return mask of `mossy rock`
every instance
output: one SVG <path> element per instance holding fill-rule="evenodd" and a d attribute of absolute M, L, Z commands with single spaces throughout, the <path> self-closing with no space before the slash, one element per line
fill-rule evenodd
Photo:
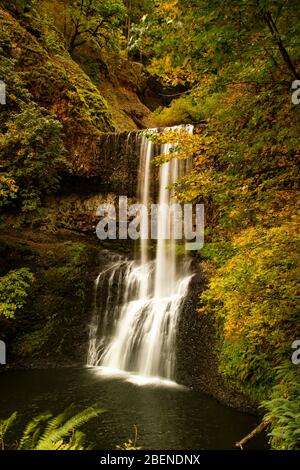
<path fill-rule="evenodd" d="M 99 249 L 92 244 L 75 240 L 66 242 L 53 235 L 42 235 L 35 240 L 28 238 L 24 240 L 14 237 L 10 237 L 6 235 L 0 236 L 0 251 L 2 259 L 3 275 L 11 269 L 26 267 L 34 273 L 35 280 L 29 292 L 25 307 L 17 313 L 15 318 L 10 321 L 2 318 L 0 324 L 3 338 L 6 342 L 9 355 L 8 360 L 8 365 L 36 366 L 73 365 L 79 363 L 84 363 L 87 345 L 88 333 L 88 326 L 91 310 L 93 297 L 92 293 L 94 277 L 98 271 L 98 255 Z"/>

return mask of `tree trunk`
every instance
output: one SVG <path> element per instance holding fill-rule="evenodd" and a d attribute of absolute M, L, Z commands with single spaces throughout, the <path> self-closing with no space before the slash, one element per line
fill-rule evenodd
<path fill-rule="evenodd" d="M 269 421 L 267 420 L 263 420 L 258 426 L 242 439 L 238 442 L 236 442 L 235 446 L 241 448 L 239 449 L 243 450 L 243 447 L 247 442 L 260 433 L 269 425 Z"/>
<path fill-rule="evenodd" d="M 274 38 L 282 57 L 288 68 L 296 79 L 300 79 L 300 76 L 295 67 L 288 52 L 285 47 L 281 38 L 277 27 L 272 17 L 271 13 L 267 11 L 263 13 L 263 17 L 273 37 Z"/>

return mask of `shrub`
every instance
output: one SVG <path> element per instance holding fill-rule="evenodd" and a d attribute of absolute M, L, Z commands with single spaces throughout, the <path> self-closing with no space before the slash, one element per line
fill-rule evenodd
<path fill-rule="evenodd" d="M 200 108 L 197 104 L 192 98 L 188 96 L 189 97 L 182 97 L 173 101 L 169 107 L 165 108 L 159 108 L 155 113 L 155 121 L 157 126 L 160 127 L 174 126 L 174 125 L 194 123 L 198 122 L 203 119 L 203 115 Z"/>
<path fill-rule="evenodd" d="M 274 449 L 283 450 L 300 450 L 300 375 L 296 365 L 294 365 L 289 362 L 284 362 L 277 370 L 276 385 L 274 386 L 272 395 L 270 399 L 261 404 L 267 411 L 266 418 L 271 424 L 271 429 L 269 433 L 271 445 Z"/>
<path fill-rule="evenodd" d="M 100 415 L 104 410 L 97 405 L 87 408 L 80 412 L 75 413 L 74 405 L 69 407 L 59 415 L 55 416 L 50 412 L 46 412 L 35 417 L 27 424 L 23 433 L 18 441 L 17 450 L 82 450 L 90 448 L 85 446 L 85 435 L 77 429 L 82 426 L 90 420 Z M 3 451 L 5 446 L 4 439 L 14 423 L 17 417 L 17 413 L 15 411 L 7 420 L 0 420 L 0 443 Z"/>
<path fill-rule="evenodd" d="M 33 104 L 23 105 L 21 113 L 13 116 L 7 126 L 7 132 L 0 136 L 0 149 L 1 169 L 5 176 L 14 180 L 19 188 L 17 201 L 23 213 L 36 213 L 41 207 L 43 198 L 47 195 L 53 193 L 58 189 L 60 178 L 59 174 L 62 170 L 68 168 L 64 156 L 65 151 L 62 138 L 61 125 L 57 119 L 53 116 L 48 115 L 46 111 Z"/>
<path fill-rule="evenodd" d="M 34 276 L 28 268 L 22 268 L 17 270 L 13 270 L 4 276 L 0 277 L 0 317 L 3 316 L 7 318 L 14 318 L 17 311 L 23 308 L 26 302 L 30 287 L 34 280 Z"/>

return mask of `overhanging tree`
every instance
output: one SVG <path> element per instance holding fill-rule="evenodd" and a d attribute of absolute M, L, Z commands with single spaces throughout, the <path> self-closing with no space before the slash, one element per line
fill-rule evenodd
<path fill-rule="evenodd" d="M 89 41 L 95 42 L 101 46 L 114 41 L 120 26 L 124 20 L 126 15 L 126 9 L 123 2 L 119 0 L 68 0 L 66 10 L 66 33 L 69 51 L 72 53 L 75 49 Z"/>

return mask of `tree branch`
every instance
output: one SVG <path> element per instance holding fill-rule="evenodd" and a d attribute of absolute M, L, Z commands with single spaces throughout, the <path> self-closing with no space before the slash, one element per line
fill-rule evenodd
<path fill-rule="evenodd" d="M 241 448 L 239 449 L 243 450 L 243 446 L 250 440 L 263 431 L 270 423 L 270 421 L 268 420 L 263 420 L 260 424 L 247 435 L 242 439 L 238 442 L 236 442 L 235 446 Z"/>
<path fill-rule="evenodd" d="M 269 11 L 263 12 L 261 11 L 262 15 L 277 45 L 282 57 L 288 68 L 296 79 L 300 79 L 300 76 L 295 67 L 287 50 L 284 45 L 281 37 L 277 27 L 274 21 L 270 12 Z"/>

